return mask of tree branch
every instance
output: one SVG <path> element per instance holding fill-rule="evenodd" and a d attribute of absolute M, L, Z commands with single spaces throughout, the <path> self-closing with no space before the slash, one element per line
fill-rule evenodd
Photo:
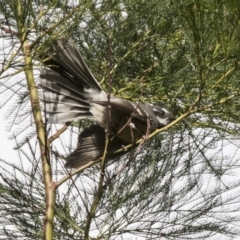
<path fill-rule="evenodd" d="M 44 221 L 44 240 L 51 240 L 53 237 L 53 221 L 55 201 L 55 184 L 52 180 L 52 175 L 50 163 L 50 158 L 47 143 L 45 127 L 43 121 L 40 106 L 37 89 L 34 79 L 33 70 L 32 66 L 33 66 L 31 54 L 27 39 L 22 43 L 25 59 L 25 73 L 27 81 L 28 89 L 30 96 L 32 111 L 36 126 L 36 128 L 41 155 L 43 170 L 43 175 L 45 187 L 46 199 L 46 213 Z"/>

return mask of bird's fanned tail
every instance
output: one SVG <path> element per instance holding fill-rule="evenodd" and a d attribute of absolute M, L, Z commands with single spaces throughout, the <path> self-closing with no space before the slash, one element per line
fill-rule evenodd
<path fill-rule="evenodd" d="M 54 54 L 50 55 L 50 59 L 44 62 L 49 69 L 45 69 L 41 71 L 39 85 L 43 90 L 40 94 L 40 98 L 45 104 L 45 111 L 50 114 L 49 121 L 51 123 L 63 122 L 80 119 L 93 118 L 93 117 L 90 111 L 90 105 L 85 91 L 90 88 L 98 92 L 101 92 L 101 87 L 88 68 L 80 53 L 72 43 L 62 40 L 55 43 L 52 47 L 54 51 Z"/>

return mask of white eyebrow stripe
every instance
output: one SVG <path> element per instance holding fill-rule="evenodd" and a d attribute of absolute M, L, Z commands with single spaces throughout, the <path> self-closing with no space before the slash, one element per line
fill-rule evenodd
<path fill-rule="evenodd" d="M 165 112 L 165 113 L 169 113 L 165 108 L 161 108 L 161 110 Z M 158 112 L 159 112 L 161 111 L 155 108 L 153 108 L 153 111 Z"/>

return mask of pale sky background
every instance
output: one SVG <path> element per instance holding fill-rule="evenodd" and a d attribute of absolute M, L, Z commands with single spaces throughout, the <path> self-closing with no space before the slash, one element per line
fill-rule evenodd
<path fill-rule="evenodd" d="M 13 140 L 9 140 L 8 137 L 10 135 L 7 131 L 6 129 L 7 121 L 4 115 L 7 109 L 7 106 L 0 109 L 0 146 L 1 146 L 0 149 L 1 149 L 0 158 L 2 158 L 6 160 L 12 159 L 12 160 L 16 159 L 17 155 L 15 151 L 13 151 L 14 144 Z"/>

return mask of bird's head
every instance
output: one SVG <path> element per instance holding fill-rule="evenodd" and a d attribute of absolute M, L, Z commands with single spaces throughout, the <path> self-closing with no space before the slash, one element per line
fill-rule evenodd
<path fill-rule="evenodd" d="M 173 117 L 172 113 L 169 112 L 169 111 L 162 107 L 158 106 L 152 106 L 153 111 L 155 115 L 159 122 L 159 128 L 161 128 L 167 125 L 172 122 L 172 121 L 176 119 Z"/>

